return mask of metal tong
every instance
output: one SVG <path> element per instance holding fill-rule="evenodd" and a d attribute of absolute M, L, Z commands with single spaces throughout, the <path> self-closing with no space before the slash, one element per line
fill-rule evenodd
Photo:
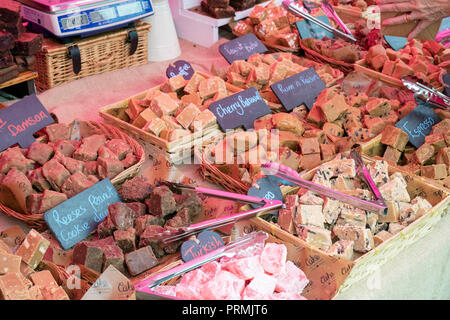
<path fill-rule="evenodd" d="M 243 236 L 236 240 L 231 242 L 226 245 L 206 254 L 156 275 L 135 285 L 136 293 L 138 299 L 144 299 L 151 298 L 151 296 L 164 297 L 165 296 L 154 291 L 152 289 L 176 277 L 193 270 L 205 264 L 216 260 L 225 256 L 231 257 L 257 243 L 261 243 L 263 244 L 268 237 L 267 233 L 263 231 L 258 231 Z"/>
<path fill-rule="evenodd" d="M 221 199 L 237 201 L 249 204 L 259 205 L 261 207 L 247 211 L 238 213 L 225 217 L 203 221 L 199 223 L 193 224 L 187 227 L 169 229 L 155 235 L 152 238 L 165 244 L 167 244 L 190 236 L 198 233 L 204 230 L 215 229 L 232 224 L 240 220 L 254 217 L 257 215 L 266 214 L 277 211 L 283 207 L 283 203 L 278 200 L 271 200 L 228 192 L 224 191 L 192 186 L 176 183 L 166 181 L 162 181 L 160 184 L 168 186 L 171 190 L 189 190 L 201 194 Z"/>
<path fill-rule="evenodd" d="M 296 3 L 290 0 L 284 0 L 283 3 L 284 7 L 290 11 L 294 14 L 303 18 L 321 27 L 339 37 L 345 40 L 355 43 L 358 41 L 349 31 L 347 27 L 343 28 L 350 33 L 344 32 L 326 24 L 315 17 L 309 14 L 307 10 L 302 6 L 300 6 Z M 333 17 L 337 17 L 337 13 L 333 10 L 334 14 L 332 14 Z M 339 24 L 343 23 L 340 17 L 337 22 Z M 328 7 L 327 9 L 323 10 L 326 12 L 330 11 Z"/>
<path fill-rule="evenodd" d="M 402 81 L 405 87 L 414 92 L 414 96 L 426 102 L 431 104 L 436 107 L 447 111 L 450 109 L 450 98 L 444 94 L 419 82 L 417 78 L 410 76 L 402 77 Z"/>
<path fill-rule="evenodd" d="M 268 169 L 268 173 L 289 181 L 304 188 L 328 197 L 344 202 L 361 209 L 371 211 L 384 216 L 387 214 L 387 208 L 386 204 L 369 173 L 365 167 L 361 158 L 356 151 L 352 156 L 355 161 L 358 174 L 360 174 L 362 178 L 368 185 L 376 200 L 372 201 L 365 200 L 336 191 L 301 178 L 296 171 L 277 163 L 270 162 L 263 164 L 263 168 Z"/>

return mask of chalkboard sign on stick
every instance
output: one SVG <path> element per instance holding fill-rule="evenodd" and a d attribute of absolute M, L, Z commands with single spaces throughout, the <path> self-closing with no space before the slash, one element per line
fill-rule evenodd
<path fill-rule="evenodd" d="M 237 128 L 243 126 L 247 129 L 253 129 L 255 120 L 272 112 L 264 100 L 256 89 L 252 87 L 246 90 L 237 93 L 210 104 L 209 109 L 216 117 L 219 125 L 223 131 Z"/>
<path fill-rule="evenodd" d="M 221 247 L 225 245 L 220 235 L 215 232 L 211 231 L 203 231 L 198 235 L 196 240 L 189 240 L 184 242 L 181 246 L 181 256 L 183 261 L 187 262 L 194 259 L 204 255 Z"/>
<path fill-rule="evenodd" d="M 427 103 L 421 101 L 419 105 L 395 125 L 403 131 L 408 134 L 409 138 L 409 142 L 417 148 L 424 144 L 426 136 L 430 134 L 433 126 L 441 121 L 439 117 Z"/>
<path fill-rule="evenodd" d="M 286 110 L 290 111 L 296 107 L 305 104 L 310 109 L 312 108 L 318 95 L 326 88 L 326 85 L 317 73 L 314 68 L 310 68 L 310 69 L 303 71 L 271 85 L 271 88 Z"/>
<path fill-rule="evenodd" d="M 0 110 L 0 152 L 17 143 L 23 148 L 27 148 L 35 141 L 33 134 L 54 122 L 54 120 L 39 100 L 36 95 L 30 95 L 6 108 Z"/>
<path fill-rule="evenodd" d="M 174 76 L 182 75 L 185 80 L 190 80 L 195 72 L 191 65 L 186 61 L 182 60 L 177 60 L 173 65 L 169 65 L 169 66 L 166 70 L 166 76 L 169 78 L 176 77 Z"/>
<path fill-rule="evenodd" d="M 222 56 L 231 64 L 236 60 L 247 60 L 251 55 L 268 51 L 267 47 L 252 33 L 250 33 L 227 42 L 219 46 L 219 51 Z"/>
<path fill-rule="evenodd" d="M 269 200 L 278 200 L 283 201 L 283 195 L 279 186 L 274 180 L 267 177 L 257 179 L 256 184 L 258 186 L 253 186 L 248 190 L 247 195 L 261 198 Z M 260 207 L 257 205 L 252 204 L 250 205 L 254 208 Z"/>
<path fill-rule="evenodd" d="M 44 218 L 47 224 L 65 251 L 73 246 L 87 237 L 104 220 L 108 213 L 108 206 L 121 201 L 120 197 L 108 178 L 97 183 L 93 186 L 87 189 L 50 210 L 44 213 Z"/>

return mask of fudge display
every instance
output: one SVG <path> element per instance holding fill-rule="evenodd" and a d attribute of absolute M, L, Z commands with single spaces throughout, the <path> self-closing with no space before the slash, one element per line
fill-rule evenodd
<path fill-rule="evenodd" d="M 295 194 L 285 195 L 286 208 L 280 211 L 276 223 L 280 228 L 297 236 L 311 246 L 324 252 L 334 257 L 349 260 L 354 260 L 373 249 L 427 213 L 433 207 L 425 198 L 418 196 L 412 198 L 408 192 L 406 180 L 400 172 L 389 174 L 388 163 L 382 160 L 378 160 L 367 166 L 388 208 L 387 216 L 379 216 L 375 213 L 357 208 L 343 202 L 329 198 L 302 188 Z M 364 182 L 356 174 L 355 161 L 339 154 L 331 161 L 320 165 L 312 176 L 312 182 L 366 200 L 372 200 L 373 196 Z"/>
<path fill-rule="evenodd" d="M 208 263 L 181 276 L 175 285 L 164 285 L 153 288 L 155 292 L 180 299 L 199 300 L 307 300 L 300 294 L 309 282 L 304 272 L 291 261 L 287 261 L 287 247 L 283 244 L 267 243 L 263 246 L 251 247 L 230 258 L 225 257 Z"/>
<path fill-rule="evenodd" d="M 323 55 L 334 59 L 340 61 L 351 64 L 361 59 L 362 52 L 360 47 L 356 44 L 350 43 L 342 39 L 338 38 L 329 38 L 325 37 L 322 39 L 315 39 L 313 38 L 301 39 L 302 45 L 319 53 Z"/>
<path fill-rule="evenodd" d="M 145 97 L 138 99 L 133 98 L 129 100 L 128 106 L 125 111 L 114 115 L 122 120 L 155 136 L 163 139 L 169 142 L 180 140 L 194 133 L 217 125 L 217 121 L 214 115 L 208 108 L 211 103 L 224 98 L 233 93 L 229 90 L 225 81 L 219 77 L 214 76 L 207 78 L 198 73 L 194 73 L 191 79 L 187 81 L 180 75 L 170 78 L 163 84 L 159 87 L 148 91 Z"/>
<path fill-rule="evenodd" d="M 388 76 L 398 79 L 412 74 L 425 83 L 435 88 L 440 88 L 443 84 L 441 79 L 442 75 L 448 72 L 449 65 L 448 61 L 450 60 L 449 49 L 445 49 L 443 45 L 435 41 L 430 41 L 426 40 L 420 41 L 412 39 L 405 48 L 395 51 L 389 48 L 385 49 L 382 45 L 373 46 L 368 52 L 363 61 L 359 62 L 362 66 L 367 67 Z"/>
<path fill-rule="evenodd" d="M 1 203 L 18 212 L 26 214 L 42 214 L 100 181 L 106 178 L 112 179 L 126 169 L 137 163 L 138 159 L 126 141 L 119 139 L 111 139 L 100 133 L 93 131 L 80 133 L 73 129 L 74 124 L 64 124 L 59 123 L 46 126 L 46 141 L 36 141 L 27 149 L 23 149 L 17 146 L 8 148 L 0 154 L 0 199 Z M 77 122 L 80 127 L 88 130 L 89 126 L 88 122 Z"/>
<path fill-rule="evenodd" d="M 236 11 L 240 11 L 248 9 L 255 5 L 255 0 L 203 0 L 201 3 L 201 7 L 203 11 L 207 13 L 213 17 L 218 19 L 222 18 L 233 17 Z"/>

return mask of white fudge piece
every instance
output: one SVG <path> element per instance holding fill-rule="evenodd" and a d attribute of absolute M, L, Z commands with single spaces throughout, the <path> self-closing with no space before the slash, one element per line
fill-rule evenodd
<path fill-rule="evenodd" d="M 394 235 L 402 231 L 405 227 L 399 223 L 390 223 L 389 225 L 388 232 Z"/>
<path fill-rule="evenodd" d="M 411 200 L 405 185 L 404 184 L 404 183 L 399 177 L 395 177 L 394 179 L 380 187 L 379 190 L 384 199 L 385 200 L 389 201 L 410 202 Z"/>
<path fill-rule="evenodd" d="M 297 224 L 296 229 L 299 238 L 305 241 L 313 247 L 318 249 L 331 246 L 332 245 L 331 236 L 331 231 L 326 229 L 314 226 L 298 225 Z"/>
<path fill-rule="evenodd" d="M 369 172 L 373 180 L 377 186 L 380 186 L 389 182 L 388 165 L 387 161 L 382 160 L 378 160 L 369 167 Z"/>
<path fill-rule="evenodd" d="M 343 225 L 354 226 L 362 228 L 366 228 L 367 219 L 365 211 L 362 210 L 357 208 L 349 209 L 351 208 L 341 208 L 340 214 L 338 219 L 337 220 L 336 224 L 339 225 Z"/>
<path fill-rule="evenodd" d="M 340 226 L 336 225 L 333 229 L 334 234 L 341 240 L 350 240 L 354 241 L 354 250 L 358 252 L 367 252 L 374 248 L 374 242 L 372 234 L 370 229 L 366 229 L 358 227 L 352 226 Z"/>
<path fill-rule="evenodd" d="M 340 258 L 348 260 L 353 260 L 354 248 L 354 241 L 348 240 L 340 240 L 336 242 L 326 251 L 329 255 L 330 255 L 337 258 Z"/>
<path fill-rule="evenodd" d="M 306 225 L 310 226 L 310 225 L 319 227 L 324 228 L 324 218 L 322 212 L 322 205 L 298 205 L 295 217 L 295 223 L 297 224 Z"/>
<path fill-rule="evenodd" d="M 302 195 L 299 199 L 300 204 L 311 205 L 321 205 L 321 207 L 324 203 L 324 200 L 320 197 L 316 195 L 312 192 L 311 191 L 307 191 L 304 195 Z"/>
<path fill-rule="evenodd" d="M 432 205 L 425 199 L 421 197 L 417 197 L 411 201 L 411 204 L 409 208 L 405 210 L 400 212 L 400 221 L 402 225 L 406 226 L 426 214 L 432 207 Z"/>
<path fill-rule="evenodd" d="M 337 200 L 329 198 L 326 198 L 324 203 L 323 210 L 323 215 L 326 223 L 330 224 L 334 224 L 336 221 L 339 215 L 340 211 L 341 202 Z"/>
<path fill-rule="evenodd" d="M 385 230 L 382 231 L 378 233 L 374 236 L 374 241 L 375 247 L 376 247 L 393 236 L 392 234 L 387 231 L 383 231 Z"/>

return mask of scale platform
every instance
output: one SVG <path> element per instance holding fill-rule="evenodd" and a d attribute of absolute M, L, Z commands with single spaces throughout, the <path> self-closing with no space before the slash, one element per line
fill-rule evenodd
<path fill-rule="evenodd" d="M 21 13 L 23 18 L 31 23 L 35 27 L 45 30 L 54 36 L 60 38 L 76 36 L 88 36 L 93 34 L 107 31 L 125 26 L 135 21 L 152 15 L 154 12 L 151 0 L 18 0 L 22 5 Z"/>

